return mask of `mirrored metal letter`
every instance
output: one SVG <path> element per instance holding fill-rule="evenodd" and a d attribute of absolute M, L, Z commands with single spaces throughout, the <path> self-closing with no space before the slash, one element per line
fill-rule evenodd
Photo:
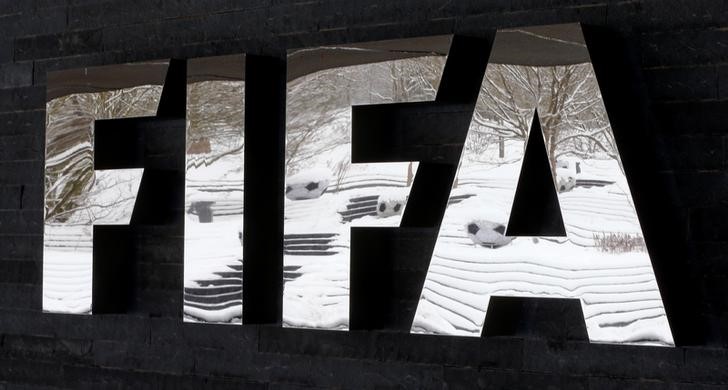
<path fill-rule="evenodd" d="M 49 73 L 46 110 L 45 197 L 44 243 L 43 256 L 43 310 L 52 312 L 91 313 L 93 225 L 123 225 L 129 223 L 140 183 L 143 169 L 127 169 L 94 171 L 94 120 L 104 119 L 155 116 L 168 66 L 168 62 L 154 62 L 85 68 Z"/>
<path fill-rule="evenodd" d="M 577 24 L 499 31 L 461 157 L 460 167 L 450 195 L 464 200 L 449 205 L 444 216 L 413 325 L 412 332 L 473 336 L 481 335 L 490 296 L 571 298 L 580 299 L 590 340 L 597 342 L 666 345 L 674 344 L 641 228 L 581 30 Z M 516 237 L 508 235 L 510 214 L 528 137 L 543 137 L 566 233 L 565 237 Z M 539 115 L 543 134 L 529 134 L 535 109 Z"/>
<path fill-rule="evenodd" d="M 290 52 L 288 58 L 285 213 L 284 228 L 284 278 L 283 321 L 285 326 L 337 329 L 347 329 L 349 324 L 349 273 L 350 227 L 355 226 L 399 226 L 417 166 L 415 162 L 366 164 L 351 164 L 351 105 L 426 101 L 434 100 L 444 67 L 450 37 L 443 36 L 332 47 L 311 48 Z"/>
<path fill-rule="evenodd" d="M 233 55 L 188 60 L 185 200 L 184 279 L 184 320 L 197 322 L 240 323 L 242 318 L 243 206 L 243 177 L 245 62 L 245 55 Z"/>

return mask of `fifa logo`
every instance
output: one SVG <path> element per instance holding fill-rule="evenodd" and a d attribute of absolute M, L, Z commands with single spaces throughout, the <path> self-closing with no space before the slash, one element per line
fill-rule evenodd
<path fill-rule="evenodd" d="M 410 332 L 480 337 L 492 297 L 565 298 L 579 303 L 589 341 L 671 346 L 674 341 L 625 170 L 586 41 L 578 24 L 500 30 L 492 37 L 436 36 L 290 50 L 285 65 L 285 112 L 269 111 L 276 85 L 264 88 L 253 56 L 237 55 L 104 66 L 49 73 L 46 136 L 43 307 L 44 311 L 82 314 L 120 312 L 129 304 L 120 292 L 134 273 L 154 272 L 144 265 L 129 269 L 135 255 L 124 243 L 140 232 L 133 227 L 184 222 L 183 307 L 179 308 L 185 321 L 235 324 L 245 321 L 243 292 L 257 276 L 245 266 L 246 262 L 281 262 L 278 280 L 283 326 L 339 330 L 361 328 L 361 313 L 369 313 L 396 292 L 396 283 L 377 284 L 378 267 L 387 266 L 391 253 L 423 252 L 429 261 L 409 284 L 419 286 L 420 295 L 412 311 Z M 256 183 L 282 183 L 275 201 L 283 202 L 282 241 L 278 258 L 261 259 L 250 249 L 258 245 L 256 230 L 282 223 L 262 206 L 249 202 L 260 189 Z M 378 231 L 430 232 L 434 247 L 371 245 Z M 285 124 L 285 139 L 276 139 L 275 130 L 249 126 L 264 111 Z M 252 159 L 261 154 L 281 162 L 278 168 Z M 272 153 L 257 149 L 267 141 Z"/>

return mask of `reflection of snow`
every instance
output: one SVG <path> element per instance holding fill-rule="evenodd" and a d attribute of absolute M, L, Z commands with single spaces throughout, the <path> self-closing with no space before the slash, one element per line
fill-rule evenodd
<path fill-rule="evenodd" d="M 207 280 L 212 279 L 216 276 L 214 272 L 223 270 L 226 265 L 238 264 L 242 258 L 242 249 L 237 233 L 242 225 L 242 215 L 215 217 L 215 223 L 199 223 L 195 215 L 187 215 L 185 221 L 185 253 L 186 257 L 185 268 L 185 286 L 189 287 L 196 286 L 195 280 Z"/>
<path fill-rule="evenodd" d="M 331 176 L 331 171 L 327 168 L 322 167 L 318 168 L 313 168 L 300 171 L 298 173 L 287 178 L 286 183 L 286 188 L 285 193 L 287 198 L 293 200 L 314 199 L 320 197 L 328 188 Z"/>
<path fill-rule="evenodd" d="M 622 254 L 606 253 L 594 248 L 593 232 L 614 232 L 639 235 L 641 230 L 629 196 L 615 184 L 599 187 L 578 187 L 559 196 L 568 237 L 536 240 L 519 238 L 499 250 L 476 246 L 468 237 L 465 222 L 477 217 L 507 223 L 520 163 L 511 163 L 492 166 L 473 166 L 461 168 L 458 187 L 452 191 L 451 197 L 470 195 L 465 200 L 450 205 L 442 225 L 441 239 L 438 243 L 413 328 L 417 332 L 478 336 L 482 327 L 489 295 L 510 295 L 581 298 L 591 340 L 604 342 L 671 343 L 671 337 L 647 252 L 636 252 Z M 389 171 L 378 164 L 360 167 L 369 171 L 366 175 L 353 166 L 352 176 L 365 178 L 353 184 L 354 190 L 326 193 L 319 199 L 300 201 L 286 201 L 286 234 L 336 233 L 338 237 L 331 245 L 334 255 L 316 256 L 285 256 L 285 264 L 300 266 L 301 277 L 286 283 L 284 295 L 284 324 L 292 326 L 346 329 L 348 321 L 349 226 L 398 226 L 400 216 L 380 219 L 372 215 L 354 219 L 350 225 L 341 220 L 340 211 L 351 205 L 350 199 L 389 193 L 388 187 L 366 186 L 368 178 L 392 176 L 404 169 L 404 164 Z M 585 162 L 584 174 L 619 183 L 621 173 L 615 162 L 595 160 Z M 405 176 L 400 173 L 400 186 L 405 185 Z"/>
<path fill-rule="evenodd" d="M 129 223 L 142 177 L 142 169 L 113 170 L 95 171 L 95 181 L 88 193 L 84 204 L 76 210 L 65 223 L 47 222 L 44 227 L 43 279 L 43 309 L 53 312 L 85 313 L 91 311 L 93 225 L 124 225 Z"/>
<path fill-rule="evenodd" d="M 242 224 L 242 215 L 216 216 L 213 223 L 200 223 L 196 216 L 188 214 L 185 220 L 184 296 L 185 300 L 184 312 L 186 321 L 226 322 L 240 322 L 242 315 L 242 261 L 243 249 L 237 234 Z"/>
<path fill-rule="evenodd" d="M 199 155 L 188 155 L 185 192 L 184 304 L 185 321 L 227 322 L 240 322 L 242 315 L 242 264 L 243 250 L 240 239 L 243 223 L 243 156 L 241 148 L 235 151 L 221 155 L 214 159 Z M 189 164 L 194 160 L 200 164 Z M 243 144 L 241 135 L 238 143 Z"/>
<path fill-rule="evenodd" d="M 637 245 L 626 251 L 613 251 L 599 246 L 595 238 L 608 236 L 631 237 L 641 242 L 642 233 L 625 178 L 616 159 L 586 158 L 579 160 L 579 172 L 574 168 L 567 173 L 574 176 L 574 187 L 559 193 L 558 197 L 567 237 L 517 237 L 510 244 L 494 249 L 476 245 L 469 239 L 468 224 L 475 219 L 507 224 L 521 167 L 522 149 L 510 147 L 502 158 L 495 158 L 492 150 L 478 151 L 484 155 L 472 156 L 466 150 L 452 195 L 468 193 L 472 197 L 447 207 L 412 328 L 413 332 L 480 336 L 490 295 L 511 296 L 573 298 L 581 300 L 590 340 L 601 342 L 671 345 L 673 341 L 648 254 Z M 569 165 L 562 162 L 556 171 L 562 173 Z"/>
<path fill-rule="evenodd" d="M 44 234 L 43 267 L 43 307 L 44 311 L 74 313 L 88 313 L 91 309 L 92 274 L 92 226 L 75 226 L 53 225 L 46 224 Z"/>
<path fill-rule="evenodd" d="M 457 239 L 441 239 L 437 245 L 422 296 L 422 300 L 412 330 L 419 332 L 478 336 L 481 331 L 490 295 L 574 298 L 581 298 L 591 340 L 610 342 L 649 341 L 660 343 L 671 339 L 669 329 L 658 323 L 665 320 L 664 312 L 647 253 L 616 255 L 601 252 L 567 243 L 555 243 L 545 240 L 534 241 L 518 237 L 511 245 L 495 250 L 469 245 Z M 657 322 L 642 319 L 657 317 Z"/>
<path fill-rule="evenodd" d="M 606 252 L 596 246 L 595 236 L 611 234 L 641 237 L 641 230 L 624 176 L 617 161 L 600 155 L 596 157 L 564 158 L 569 163 L 579 162 L 579 170 L 561 167 L 556 176 L 569 174 L 571 185 L 558 195 L 568 237 L 518 238 L 496 250 L 477 245 L 468 236 L 467 223 L 477 220 L 507 225 L 524 150 L 524 141 L 504 140 L 502 146 L 495 143 L 465 151 L 442 226 L 412 330 L 416 332 L 476 336 L 480 335 L 490 294 L 541 297 L 567 297 L 581 300 L 591 341 L 670 345 L 672 340 L 648 254 L 639 250 L 624 253 Z M 405 165 L 390 171 L 382 164 L 354 164 L 340 176 L 321 198 L 302 201 L 286 201 L 285 234 L 328 233 L 337 235 L 326 252 L 316 255 L 285 255 L 285 264 L 300 266 L 301 277 L 286 283 L 284 294 L 284 323 L 289 326 L 346 329 L 348 321 L 349 226 L 398 226 L 399 216 L 380 219 L 370 209 L 373 202 L 390 198 L 388 186 L 404 188 L 408 179 Z M 311 158 L 311 164 L 330 164 L 330 155 L 322 154 Z M 344 143 L 334 149 L 334 155 L 347 157 L 350 144 Z"/>
<path fill-rule="evenodd" d="M 161 85 L 141 85 L 134 87 L 103 92 L 71 94 L 53 99 L 46 104 L 47 123 L 46 131 L 45 198 L 45 213 L 43 263 L 43 310 L 55 312 L 86 313 L 91 311 L 93 225 L 129 224 L 143 169 L 93 170 L 93 150 L 94 120 L 101 119 L 136 117 L 154 115 L 162 90 Z"/>
<path fill-rule="evenodd" d="M 507 224 L 524 149 L 522 140 L 505 139 L 499 144 L 480 145 L 471 142 L 466 150 L 443 223 L 413 326 L 414 332 L 479 336 L 491 294 L 542 297 L 567 297 L 581 300 L 590 337 L 592 341 L 667 344 L 673 343 L 647 252 L 637 250 L 624 253 L 606 252 L 595 246 L 595 234 L 620 234 L 641 237 L 641 230 L 624 177 L 616 160 L 606 158 L 604 154 L 579 157 L 579 170 L 560 166 L 556 178 L 571 177 L 569 188 L 558 195 L 568 237 L 517 238 L 496 250 L 473 244 L 467 233 L 468 222 L 478 220 Z M 286 326 L 344 329 L 348 328 L 350 226 L 398 226 L 401 216 L 376 215 L 377 203 L 402 198 L 391 194 L 391 187 L 406 192 L 411 173 L 407 164 L 349 164 L 351 147 L 349 131 L 351 118 L 348 106 L 362 101 L 346 102 L 344 110 L 329 101 L 321 102 L 331 106 L 322 109 L 313 99 L 313 110 L 296 109 L 290 115 L 287 164 L 288 184 L 299 181 L 294 174 L 310 175 L 310 167 L 325 166 L 331 172 L 327 191 L 317 198 L 297 200 L 285 199 L 284 266 L 296 270 L 294 277 L 285 279 L 283 321 Z M 236 271 L 242 251 L 234 233 L 239 226 L 239 214 L 224 214 L 219 204 L 237 201 L 236 184 L 219 178 L 220 174 L 207 172 L 201 179 L 209 181 L 196 189 L 194 175 L 190 175 L 187 201 L 213 202 L 214 224 L 205 224 L 192 214 L 187 216 L 189 256 L 197 258 L 185 266 L 186 298 L 196 292 L 201 280 L 217 280 L 217 295 L 208 306 L 185 306 L 187 316 L 214 321 L 234 321 L 238 312 Z M 376 88 L 364 84 L 351 94 L 359 98 L 365 92 L 364 103 L 388 103 Z M 304 108 L 307 97 L 303 90 L 329 90 L 309 88 L 300 80 L 288 91 Z M 222 189 L 226 197 L 202 189 L 205 185 Z M 216 169 L 230 172 L 232 166 L 221 162 Z M 313 131 L 291 132 L 296 126 Z M 196 239 L 204 240 L 205 245 L 195 243 Z M 488 136 L 486 125 L 480 132 Z"/>
<path fill-rule="evenodd" d="M 283 320 L 286 326 L 346 329 L 348 325 L 350 226 L 399 226 L 402 212 L 377 214 L 378 200 L 394 201 L 391 190 L 401 188 L 405 198 L 412 178 L 417 167 L 417 163 L 351 164 L 351 105 L 422 101 L 434 100 L 445 61 L 443 56 L 429 56 L 364 64 L 319 71 L 288 82 L 287 121 L 286 171 L 289 176 L 312 167 L 325 166 L 333 173 L 328 189 L 320 198 L 294 201 L 286 198 L 284 231 L 287 237 L 294 235 L 301 241 L 327 248 L 314 256 L 298 251 L 284 254 L 284 266 L 299 266 L 300 276 L 286 283 L 284 289 Z M 336 238 L 331 242 L 320 240 L 327 233 Z"/>
<path fill-rule="evenodd" d="M 293 247 L 291 237 L 296 237 L 300 248 L 307 248 L 316 254 L 307 254 L 304 250 L 286 251 L 283 264 L 288 267 L 301 267 L 296 271 L 302 275 L 285 283 L 283 319 L 286 326 L 348 329 L 349 295 L 349 255 L 351 226 L 399 226 L 401 214 L 378 217 L 375 212 L 380 193 L 389 199 L 409 193 L 406 181 L 408 163 L 390 163 L 386 164 L 353 164 L 344 179 L 339 191 L 328 191 L 317 199 L 292 201 L 285 199 L 285 222 L 286 248 Z M 373 212 L 353 215 L 353 220 L 345 218 L 352 207 L 358 207 L 357 202 Z M 333 241 L 322 239 L 323 234 L 335 234 Z M 355 201 L 364 198 L 364 203 Z"/>
<path fill-rule="evenodd" d="M 394 189 L 383 189 L 379 195 L 376 207 L 377 215 L 380 218 L 384 218 L 402 214 L 404 210 L 409 194 L 409 188 L 404 189 L 400 188 Z"/>

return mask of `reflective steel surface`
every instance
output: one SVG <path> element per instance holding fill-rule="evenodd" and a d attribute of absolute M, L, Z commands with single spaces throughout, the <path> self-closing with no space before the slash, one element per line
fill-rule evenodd
<path fill-rule="evenodd" d="M 94 120 L 155 115 L 168 63 L 131 64 L 76 69 L 69 71 L 50 72 L 48 76 L 48 101 L 46 105 L 45 194 L 45 210 L 43 264 L 43 311 L 69 313 L 91 313 L 93 225 L 129 224 L 143 169 L 129 169 L 94 171 Z"/>
<path fill-rule="evenodd" d="M 673 340 L 632 198 L 592 66 L 588 63 L 538 67 L 490 63 L 487 69 L 475 113 L 470 126 L 457 177 L 450 196 L 468 198 L 447 207 L 412 328 L 412 332 L 472 336 L 479 336 L 482 330 L 490 296 L 509 296 L 575 298 L 581 301 L 590 340 L 594 342 L 673 345 Z M 543 137 L 566 231 L 566 237 L 508 237 L 506 232 L 528 137 Z M 543 134 L 529 134 L 535 109 L 540 117 Z M 586 51 L 582 36 L 570 41 L 575 51 Z M 505 49 L 495 39 L 494 52 Z M 525 34 L 535 33 L 526 29 L 518 29 Z"/>
<path fill-rule="evenodd" d="M 240 323 L 242 318 L 243 205 L 244 89 L 245 56 L 240 55 L 188 60 L 185 201 L 184 282 L 184 321 L 227 323 Z"/>
<path fill-rule="evenodd" d="M 528 65 L 493 63 L 488 65 L 412 327 L 412 332 L 479 337 L 491 295 L 580 299 L 591 342 L 674 345 L 637 214 L 593 68 L 589 62 L 538 65 L 538 55 L 528 55 Z M 285 326 L 344 330 L 348 328 L 350 231 L 351 226 L 398 227 L 416 170 L 417 162 L 360 164 L 351 163 L 351 106 L 434 100 L 447 56 L 441 40 L 435 45 L 424 39 L 305 49 L 289 53 L 286 118 L 283 321 Z M 167 66 L 162 62 L 99 67 L 49 73 L 47 109 L 43 283 L 43 311 L 71 313 L 91 313 L 93 225 L 129 223 L 143 169 L 94 170 L 94 120 L 155 115 Z M 195 59 L 188 61 L 184 265 L 184 321 L 227 323 L 242 322 L 244 87 L 244 55 Z M 528 137 L 542 137 L 565 228 L 566 236 L 510 236 L 507 231 Z M 580 30 L 539 28 L 500 31 L 493 49 L 493 58 L 510 58 L 517 49 L 537 53 L 533 42 L 558 40 L 561 58 L 589 58 Z M 531 134 L 531 123 L 537 110 L 543 133 Z M 559 36 L 541 35 L 556 30 Z"/>
<path fill-rule="evenodd" d="M 355 46 L 307 49 L 289 54 L 289 75 L 287 103 L 286 172 L 284 236 L 284 274 L 283 321 L 285 326 L 333 329 L 347 329 L 349 312 L 349 267 L 350 227 L 355 226 L 399 226 L 416 169 L 417 163 L 351 164 L 351 106 L 356 105 L 434 100 L 445 62 L 445 52 L 439 52 L 431 42 L 421 40 L 410 43 L 399 44 L 401 50 L 390 50 L 389 42 L 367 47 Z M 445 37 L 445 47 L 449 46 L 449 38 Z"/>

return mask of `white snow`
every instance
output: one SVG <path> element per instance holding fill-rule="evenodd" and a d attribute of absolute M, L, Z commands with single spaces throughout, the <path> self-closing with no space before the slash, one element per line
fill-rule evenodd
<path fill-rule="evenodd" d="M 476 245 L 468 238 L 466 226 L 469 221 L 479 219 L 507 224 L 520 171 L 524 148 L 524 141 L 506 140 L 503 145 L 504 157 L 495 143 L 476 154 L 464 152 L 458 174 L 457 187 L 452 190 L 451 197 L 468 196 L 447 208 L 412 328 L 412 332 L 479 337 L 482 330 L 489 299 L 492 295 L 580 299 L 590 339 L 594 342 L 672 345 L 673 341 L 647 251 L 638 249 L 627 252 L 609 252 L 596 247 L 595 236 L 614 235 L 641 237 L 642 233 L 625 178 L 617 161 L 601 155 L 591 158 L 565 158 L 571 165 L 578 160 L 581 169 L 579 173 L 569 167 L 568 174 L 574 177 L 576 186 L 558 194 L 567 237 L 519 237 L 497 250 Z M 400 215 L 378 221 L 374 216 L 363 216 L 348 222 L 338 213 L 352 205 L 352 199 L 369 195 L 377 199 L 401 197 L 390 193 L 389 185 L 397 191 L 407 191 L 407 165 L 388 167 L 384 164 L 353 164 L 342 178 L 330 182 L 339 184 L 317 200 L 285 201 L 285 234 L 330 233 L 338 235 L 330 250 L 338 253 L 315 256 L 285 255 L 285 264 L 300 266 L 301 277 L 286 283 L 284 295 L 284 322 L 286 326 L 346 329 L 348 324 L 349 230 L 351 226 L 398 226 Z M 333 148 L 338 156 L 348 157 L 349 138 L 344 137 L 343 143 Z M 333 163 L 322 155 L 310 157 L 310 164 Z M 578 180 L 599 184 L 579 185 Z M 342 124 L 336 121 L 338 133 Z"/>
<path fill-rule="evenodd" d="M 591 342 L 673 345 L 673 341 L 648 253 L 639 249 L 626 252 L 607 252 L 596 246 L 595 237 L 607 235 L 643 236 L 626 180 L 617 161 L 600 156 L 580 159 L 581 173 L 574 173 L 577 187 L 558 194 L 567 237 L 519 237 L 501 248 L 491 249 L 476 245 L 468 238 L 466 226 L 469 221 L 484 220 L 507 224 L 523 155 L 523 141 L 504 140 L 502 159 L 496 143 L 476 153 L 464 152 L 451 198 L 467 196 L 447 207 L 412 328 L 413 332 L 477 337 L 481 333 L 490 295 L 569 298 L 580 299 Z M 283 298 L 283 320 L 285 326 L 348 330 L 350 227 L 355 226 L 399 226 L 401 214 L 382 218 L 372 215 L 372 202 L 405 199 L 418 165 L 405 163 L 351 164 L 351 109 L 347 107 L 329 112 L 333 119 L 325 123 L 289 162 L 287 183 L 312 179 L 329 181 L 329 189 L 318 198 L 293 201 L 285 198 L 285 235 L 301 235 L 287 240 L 284 264 L 300 275 L 285 283 Z M 212 223 L 201 222 L 199 216 L 188 212 L 185 217 L 185 288 L 202 288 L 201 281 L 222 281 L 219 286 L 233 289 L 242 288 L 241 276 L 222 277 L 218 274 L 240 268 L 242 258 L 243 164 L 242 152 L 228 154 L 216 160 L 206 155 L 189 156 L 185 192 L 186 211 L 195 203 L 208 202 L 213 212 Z M 64 222 L 45 224 L 43 308 L 50 311 L 85 313 L 90 312 L 92 224 L 127 223 L 138 186 L 141 170 L 98 172 L 89 202 Z M 224 300 L 221 304 L 184 305 L 185 321 L 240 323 L 242 304 L 232 293 L 215 293 L 210 296 Z M 386 80 L 373 79 L 370 83 L 351 83 L 351 104 L 393 103 Z M 319 73 L 289 83 L 289 99 L 306 90 L 308 83 L 321 82 Z M 289 119 L 288 128 L 313 123 L 322 113 L 312 109 Z M 50 161 L 78 158 L 88 145 L 81 144 Z M 419 91 L 417 100 L 434 99 L 434 90 Z M 579 186 L 578 181 L 599 181 L 599 186 Z M 298 133 L 289 131 L 288 140 L 290 148 Z M 315 108 L 319 102 L 315 99 L 308 103 Z M 66 183 L 51 183 L 51 189 Z M 338 70 L 341 78 L 350 73 Z"/>
<path fill-rule="evenodd" d="M 672 345 L 673 341 L 648 253 L 643 249 L 624 252 L 608 252 L 596 246 L 595 236 L 616 235 L 642 238 L 642 232 L 624 176 L 617 161 L 610 159 L 585 159 L 581 161 L 582 172 L 575 178 L 585 180 L 599 180 L 607 185 L 588 187 L 582 186 L 557 194 L 567 235 L 563 237 L 517 237 L 511 244 L 495 249 L 474 245 L 465 240 L 467 233 L 465 226 L 474 216 L 492 221 L 507 222 L 515 193 L 522 156 L 517 147 L 512 155 L 506 154 L 500 163 L 493 152 L 483 154 L 486 158 L 465 153 L 459 175 L 459 186 L 450 194 L 471 193 L 473 197 L 448 207 L 444 217 L 412 329 L 419 333 L 452 334 L 477 337 L 481 334 L 490 296 L 507 296 L 573 298 L 581 301 L 590 340 L 594 342 Z"/>
<path fill-rule="evenodd" d="M 129 223 L 144 169 L 123 169 L 121 170 L 103 170 L 95 171 L 95 181 L 88 195 L 87 202 L 64 223 L 47 222 L 44 227 L 43 274 L 43 310 L 52 312 L 89 313 L 91 308 L 93 225 L 124 225 Z"/>

